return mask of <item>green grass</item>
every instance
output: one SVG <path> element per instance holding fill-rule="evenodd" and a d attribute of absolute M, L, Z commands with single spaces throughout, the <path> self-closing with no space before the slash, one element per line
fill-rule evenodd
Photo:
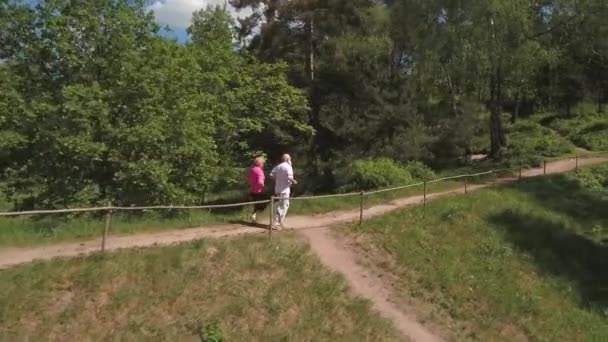
<path fill-rule="evenodd" d="M 287 236 L 270 240 L 264 237 L 245 237 L 227 240 L 200 241 L 179 246 L 125 251 L 110 254 L 41 263 L 0 271 L 0 341 L 29 340 L 77 340 L 171 341 L 194 340 L 202 334 L 212 334 L 227 341 L 365 341 L 384 341 L 397 339 L 393 327 L 372 312 L 367 301 L 351 298 L 342 278 L 324 269 L 302 244 Z"/>
<path fill-rule="evenodd" d="M 360 196 L 357 195 L 349 197 L 325 198 L 310 200 L 293 200 L 289 211 L 289 215 L 295 215 L 318 214 L 326 213 L 331 211 L 348 210 L 355 209 L 360 207 Z M 423 194 L 423 186 L 419 185 L 413 187 L 392 191 L 369 195 L 364 196 L 364 208 L 368 208 L 380 204 L 386 204 L 393 200 L 401 198 Z M 446 181 L 444 182 L 434 183 L 426 188 L 428 192 L 437 192 L 444 191 L 456 188 L 463 185 L 461 183 Z"/>
<path fill-rule="evenodd" d="M 579 179 L 572 174 L 525 180 L 515 185 L 477 192 L 464 196 L 431 202 L 425 209 L 418 207 L 368 221 L 362 227 L 354 226 L 341 231 L 360 241 L 359 247 L 367 252 L 376 263 L 398 277 L 397 286 L 403 298 L 425 306 L 430 303 L 430 308 L 420 310 L 423 319 L 439 322 L 455 340 L 517 340 L 560 341 L 603 341 L 608 335 L 608 199 L 605 191 L 594 191 L 584 188 L 587 176 Z"/>
<path fill-rule="evenodd" d="M 100 237 L 105 223 L 104 216 L 81 215 L 32 217 L 0 218 L 0 246 L 22 246 L 46 244 L 68 241 L 77 241 Z M 157 212 L 149 212 L 141 215 L 125 214 L 113 214 L 112 219 L 110 234 L 130 234 L 146 231 L 150 232 L 171 229 L 182 229 L 206 225 L 221 224 L 237 221 L 246 215 L 242 211 L 218 213 L 205 210 L 191 210 L 167 216 L 163 216 Z"/>

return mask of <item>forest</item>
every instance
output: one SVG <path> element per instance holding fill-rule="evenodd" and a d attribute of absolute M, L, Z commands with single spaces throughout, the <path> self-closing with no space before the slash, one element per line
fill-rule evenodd
<path fill-rule="evenodd" d="M 574 153 L 575 146 L 589 150 L 608 150 L 608 1 L 597 0 L 230 0 L 230 7 L 253 10 L 250 16 L 234 20 L 225 6 L 204 8 L 193 14 L 186 43 L 164 37 L 147 0 L 46 0 L 34 5 L 19 1 L 0 0 L 0 193 L 14 209 L 58 208 L 111 202 L 118 205 L 199 204 L 210 194 L 243 187 L 243 172 L 255 156 L 265 156 L 273 165 L 284 152 L 292 155 L 297 176 L 303 181 L 297 191 L 312 193 L 339 191 L 370 183 L 365 175 L 396 169 L 425 171 L 426 165 L 437 170 L 467 165 L 470 154 L 485 154 L 494 163 L 519 166 L 537 163 L 540 158 Z M 368 186 L 388 186 L 397 171 Z"/>

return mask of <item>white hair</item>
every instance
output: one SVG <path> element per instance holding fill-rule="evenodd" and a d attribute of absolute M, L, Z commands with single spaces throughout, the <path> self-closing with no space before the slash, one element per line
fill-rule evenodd
<path fill-rule="evenodd" d="M 283 162 L 287 162 L 287 163 L 291 164 L 291 158 L 289 154 L 283 154 L 282 159 Z"/>

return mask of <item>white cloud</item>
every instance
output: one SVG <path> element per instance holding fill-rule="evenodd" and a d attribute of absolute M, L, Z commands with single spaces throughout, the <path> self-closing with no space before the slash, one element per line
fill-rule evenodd
<path fill-rule="evenodd" d="M 213 6 L 218 5 L 222 6 L 228 1 L 222 0 L 157 0 L 149 7 L 153 11 L 158 22 L 163 25 L 167 25 L 173 28 L 180 29 L 187 28 L 190 24 L 192 13 L 202 8 L 206 8 L 209 4 Z M 234 8 L 227 4 L 228 9 L 234 17 L 243 17 L 251 14 L 251 9 L 244 9 L 238 12 Z"/>

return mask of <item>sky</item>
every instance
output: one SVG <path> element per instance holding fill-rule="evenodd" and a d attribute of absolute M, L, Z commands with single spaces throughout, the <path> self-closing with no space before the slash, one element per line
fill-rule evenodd
<path fill-rule="evenodd" d="M 193 12 L 210 5 L 213 6 L 227 4 L 228 9 L 235 18 L 247 16 L 251 14 L 251 9 L 244 9 L 238 12 L 232 6 L 228 5 L 226 0 L 154 0 L 149 7 L 154 13 L 158 23 L 163 27 L 168 26 L 171 30 L 170 32 L 164 31 L 160 34 L 166 37 L 175 38 L 182 43 L 186 41 L 187 37 L 186 29 L 189 25 Z M 26 0 L 25 2 L 32 6 L 36 5 L 41 0 Z"/>
<path fill-rule="evenodd" d="M 162 26 L 169 26 L 171 32 L 162 32 L 163 36 L 175 38 L 180 42 L 184 42 L 187 38 L 186 28 L 189 26 L 193 12 L 210 5 L 212 6 L 219 5 L 223 6 L 228 1 L 222 0 L 157 0 L 149 7 L 154 13 L 158 23 Z M 232 13 L 234 17 L 243 17 L 251 14 L 251 10 L 245 10 L 237 11 L 228 4 L 227 9 Z"/>

